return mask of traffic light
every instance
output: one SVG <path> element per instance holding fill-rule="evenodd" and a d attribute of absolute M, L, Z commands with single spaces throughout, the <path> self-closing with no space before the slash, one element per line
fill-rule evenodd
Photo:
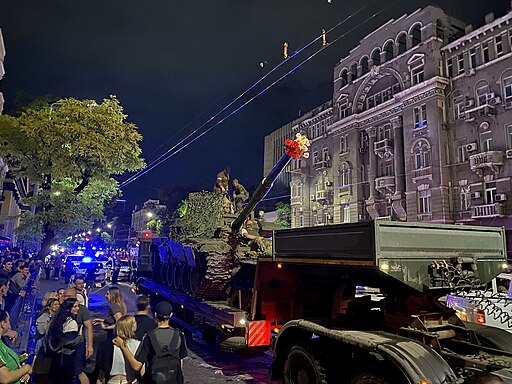
<path fill-rule="evenodd" d="M 143 238 L 146 239 L 150 239 L 151 237 L 151 233 L 146 231 L 147 232 L 143 232 Z"/>

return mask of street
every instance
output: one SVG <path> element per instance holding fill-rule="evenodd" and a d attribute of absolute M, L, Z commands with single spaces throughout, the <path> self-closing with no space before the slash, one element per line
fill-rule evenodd
<path fill-rule="evenodd" d="M 184 369 L 185 383 L 202 384 L 239 383 L 255 384 L 260 383 L 272 383 L 268 378 L 269 367 L 272 361 L 271 352 L 252 355 L 237 355 L 223 352 L 194 337 L 185 331 L 189 356 L 184 362 Z M 95 288 L 90 298 L 90 307 L 92 318 L 102 318 L 107 314 L 109 305 L 105 297 L 105 293 L 109 285 L 101 288 Z M 46 280 L 42 278 L 38 285 L 38 301 L 48 291 L 54 291 L 65 286 L 62 277 L 59 281 L 51 280 Z M 129 313 L 135 313 L 136 294 L 131 291 L 131 287 L 127 283 L 122 282 L 118 284 L 122 292 Z M 94 330 L 95 352 L 106 334 L 97 325 Z M 87 370 L 89 374 L 94 370 L 95 362 L 94 358 L 88 361 Z"/>

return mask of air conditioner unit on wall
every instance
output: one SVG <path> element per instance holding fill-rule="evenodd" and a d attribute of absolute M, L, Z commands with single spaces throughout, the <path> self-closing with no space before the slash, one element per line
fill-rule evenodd
<path fill-rule="evenodd" d="M 488 102 L 488 104 L 492 105 L 496 105 L 500 103 L 501 102 L 501 98 L 498 96 L 495 97 L 487 100 Z"/>
<path fill-rule="evenodd" d="M 506 194 L 499 194 L 495 195 L 495 201 L 498 202 L 502 202 L 507 200 L 507 198 Z"/>
<path fill-rule="evenodd" d="M 481 193 L 477 191 L 478 192 L 472 192 L 471 194 L 471 198 L 474 199 L 479 199 L 481 197 Z"/>
<path fill-rule="evenodd" d="M 506 158 L 508 159 L 512 159 L 512 149 L 510 149 L 506 151 Z"/>
<path fill-rule="evenodd" d="M 466 145 L 466 151 L 468 152 L 472 152 L 477 150 L 477 144 L 475 143 L 471 143 Z"/>

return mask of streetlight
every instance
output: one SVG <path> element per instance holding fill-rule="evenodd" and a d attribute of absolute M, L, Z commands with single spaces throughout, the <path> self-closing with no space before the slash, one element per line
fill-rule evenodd
<path fill-rule="evenodd" d="M 147 212 L 146 215 L 148 218 L 152 218 L 153 217 L 153 213 L 151 212 Z"/>
<path fill-rule="evenodd" d="M 97 227 L 99 228 L 96 228 L 96 232 L 99 232 L 97 233 L 101 232 L 101 228 Z"/>

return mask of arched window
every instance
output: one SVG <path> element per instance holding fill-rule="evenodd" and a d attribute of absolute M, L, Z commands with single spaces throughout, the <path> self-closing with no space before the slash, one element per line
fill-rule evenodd
<path fill-rule="evenodd" d="M 296 186 L 296 196 L 298 197 L 302 197 L 303 195 L 303 186 L 301 182 L 298 182 Z"/>
<path fill-rule="evenodd" d="M 431 148 L 429 143 L 426 139 L 421 139 L 414 144 L 412 149 L 415 169 L 425 168 L 430 166 L 431 158 L 430 154 Z"/>
<path fill-rule="evenodd" d="M 505 106 L 512 106 L 512 70 L 510 69 L 509 69 L 503 73 L 502 76 L 503 97 L 504 97 Z"/>
<path fill-rule="evenodd" d="M 357 79 L 358 76 L 357 63 L 353 63 L 351 67 L 351 69 L 352 81 L 356 79 Z"/>
<path fill-rule="evenodd" d="M 348 187 L 351 183 L 351 168 L 348 162 L 343 162 L 340 166 L 338 170 L 338 174 L 339 182 L 340 187 Z"/>
<path fill-rule="evenodd" d="M 380 65 L 381 63 L 381 53 L 380 49 L 376 48 L 372 53 L 372 57 L 373 65 Z"/>
<path fill-rule="evenodd" d="M 341 87 L 342 87 L 348 84 L 348 71 L 347 69 L 343 69 L 340 76 L 341 80 Z"/>
<path fill-rule="evenodd" d="M 339 109 L 339 115 L 340 119 L 342 119 L 348 117 L 350 114 L 350 109 L 348 105 L 348 99 L 345 95 L 344 97 L 340 98 L 338 103 Z"/>
<path fill-rule="evenodd" d="M 465 97 L 462 91 L 454 91 L 452 98 L 453 112 L 454 120 L 456 120 L 461 119 L 465 117 L 465 104 L 466 102 Z"/>
<path fill-rule="evenodd" d="M 313 164 L 318 164 L 320 160 L 319 157 L 319 153 L 317 148 L 314 148 L 313 151 Z"/>
<path fill-rule="evenodd" d="M 394 56 L 394 50 L 393 52 L 394 46 L 394 45 L 392 41 L 390 41 L 385 45 L 384 49 L 385 53 L 385 62 L 392 60 Z"/>
<path fill-rule="evenodd" d="M 410 34 L 411 34 L 412 46 L 416 46 L 421 43 L 422 39 L 421 25 L 419 24 L 415 24 L 412 28 Z"/>
<path fill-rule="evenodd" d="M 365 56 L 361 59 L 361 71 L 362 75 L 366 74 L 369 70 L 369 65 L 368 58 L 369 57 Z"/>
<path fill-rule="evenodd" d="M 487 82 L 488 81 L 480 81 L 476 84 L 475 88 L 475 92 L 477 101 L 479 106 L 487 104 L 488 94 L 490 93 L 489 86 Z"/>
<path fill-rule="evenodd" d="M 397 43 L 398 43 L 398 54 L 401 54 L 407 51 L 407 37 L 406 33 L 403 33 L 399 35 Z"/>

